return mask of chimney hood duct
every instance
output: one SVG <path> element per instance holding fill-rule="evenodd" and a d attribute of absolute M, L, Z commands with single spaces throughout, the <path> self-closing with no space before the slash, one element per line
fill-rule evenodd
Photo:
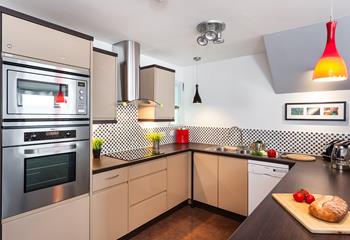
<path fill-rule="evenodd" d="M 127 104 L 129 103 L 137 105 L 155 106 L 160 104 L 150 99 L 140 99 L 140 83 L 139 85 L 140 77 L 140 44 L 137 42 L 129 40 L 125 40 L 120 42 L 113 44 L 113 52 L 118 53 L 117 70 L 117 101 L 122 104 Z"/>

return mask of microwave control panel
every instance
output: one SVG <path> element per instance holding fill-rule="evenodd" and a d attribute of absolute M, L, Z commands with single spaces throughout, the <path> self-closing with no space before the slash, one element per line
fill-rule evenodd
<path fill-rule="evenodd" d="M 62 131 L 47 131 L 29 132 L 25 132 L 24 135 L 24 142 L 37 141 L 48 140 L 61 139 L 72 138 L 76 138 L 76 130 L 66 130 Z"/>
<path fill-rule="evenodd" d="M 78 114 L 86 114 L 87 112 L 87 90 L 88 92 L 87 86 L 87 82 L 83 81 L 78 81 L 77 84 L 77 110 Z"/>

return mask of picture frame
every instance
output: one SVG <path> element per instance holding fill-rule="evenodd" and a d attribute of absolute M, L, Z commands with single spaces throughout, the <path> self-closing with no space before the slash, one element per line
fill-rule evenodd
<path fill-rule="evenodd" d="M 337 102 L 319 102 L 297 103 L 285 103 L 285 120 L 313 121 L 346 121 L 346 101 L 339 101 Z"/>

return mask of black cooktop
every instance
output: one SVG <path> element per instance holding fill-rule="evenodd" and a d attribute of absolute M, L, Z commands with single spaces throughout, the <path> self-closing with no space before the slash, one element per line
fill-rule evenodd
<path fill-rule="evenodd" d="M 130 161 L 138 160 L 152 157 L 164 154 L 165 153 L 160 153 L 156 154 L 153 152 L 151 148 L 139 148 L 141 149 L 136 149 L 118 152 L 106 154 L 106 156 L 107 156 L 123 160 Z"/>

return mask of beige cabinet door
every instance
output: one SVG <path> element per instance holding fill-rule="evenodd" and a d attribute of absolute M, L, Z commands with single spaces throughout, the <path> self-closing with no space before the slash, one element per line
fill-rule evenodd
<path fill-rule="evenodd" d="M 175 112 L 175 72 L 173 72 L 157 68 L 155 68 L 155 100 L 163 106 L 157 107 L 155 111 L 156 119 L 162 120 L 166 119 L 167 120 L 173 120 Z"/>
<path fill-rule="evenodd" d="M 6 14 L 2 14 L 2 50 L 7 53 L 54 62 L 83 68 L 90 69 L 91 41 L 84 39 L 46 27 L 18 18 Z"/>
<path fill-rule="evenodd" d="M 142 121 L 152 120 L 157 121 L 173 121 L 175 114 L 175 73 L 173 70 L 167 69 L 157 66 L 147 67 L 140 70 L 140 97 L 142 98 L 151 99 L 161 104 L 161 106 L 154 107 L 146 106 L 139 106 L 139 120 Z"/>
<path fill-rule="evenodd" d="M 219 208 L 227 210 L 247 217 L 248 203 L 248 161 L 244 159 L 235 158 L 231 157 L 227 157 L 219 156 L 219 199 Z"/>
<path fill-rule="evenodd" d="M 128 183 L 123 183 L 118 185 L 99 191 L 93 193 L 92 202 L 92 240 L 114 240 L 128 233 Z"/>
<path fill-rule="evenodd" d="M 60 240 L 64 239 L 85 240 L 89 239 L 89 197 L 87 196 L 75 200 L 75 199 L 60 203 L 56 206 L 42 211 L 27 215 L 8 222 L 2 223 L 2 240 Z"/>
<path fill-rule="evenodd" d="M 167 201 L 168 209 L 172 208 L 184 201 L 188 199 L 188 165 L 190 154 L 188 153 L 179 154 L 167 157 Z"/>
<path fill-rule="evenodd" d="M 94 121 L 104 120 L 103 121 L 110 120 L 111 121 L 116 120 L 116 116 L 117 92 L 116 90 L 117 86 L 117 70 L 116 66 L 117 62 L 117 58 L 114 56 L 105 54 L 94 50 L 93 55 L 93 59 L 92 100 L 92 105 L 93 112 L 92 116 Z"/>
<path fill-rule="evenodd" d="M 193 172 L 194 176 L 194 200 L 198 201 L 214 206 L 218 207 L 218 156 L 210 154 L 194 153 L 194 168 Z"/>

